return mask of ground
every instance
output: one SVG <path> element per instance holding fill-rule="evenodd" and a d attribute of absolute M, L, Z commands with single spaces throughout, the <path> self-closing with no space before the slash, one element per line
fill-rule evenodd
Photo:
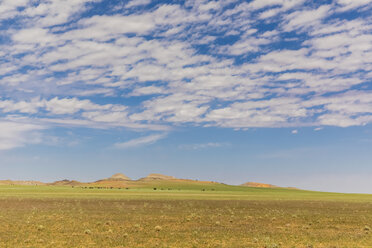
<path fill-rule="evenodd" d="M 141 247 L 145 248 L 158 247 L 230 247 L 234 248 L 249 247 L 372 247 L 372 195 L 323 193 L 288 189 L 266 189 L 226 186 L 203 188 L 194 187 L 189 188 L 175 185 L 162 185 L 158 183 L 155 190 L 151 187 L 140 189 L 89 189 L 67 186 L 63 187 L 49 186 L 0 186 L 0 247 L 54 247 Z"/>

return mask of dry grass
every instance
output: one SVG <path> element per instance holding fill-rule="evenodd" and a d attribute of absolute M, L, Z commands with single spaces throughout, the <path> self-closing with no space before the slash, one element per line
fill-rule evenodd
<path fill-rule="evenodd" d="M 367 202 L 351 202 L 260 200 L 185 200 L 159 199 L 155 200 L 135 199 L 115 199 L 33 198 L 23 198 L 11 197 L 0 200 L 0 247 L 142 247 L 146 248 L 155 247 L 272 247 L 371 247 L 372 239 L 369 228 L 372 224 L 372 204 Z"/>
<path fill-rule="evenodd" d="M 202 200 L 147 200 L 39 199 L 9 199 L 0 200 L 0 247 L 188 247 L 349 247 L 371 247 L 372 239 L 368 226 L 372 224 L 372 206 L 368 203 L 319 202 L 293 201 L 224 201 Z"/>

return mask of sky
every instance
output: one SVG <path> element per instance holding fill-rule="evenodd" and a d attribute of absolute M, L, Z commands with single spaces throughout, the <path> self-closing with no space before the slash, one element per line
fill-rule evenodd
<path fill-rule="evenodd" d="M 172 1 L 134 0 L 129 1 L 89 0 L 0 0 L 0 179 L 53 181 L 67 178 L 83 181 L 93 181 L 121 172 L 134 179 L 143 177 L 150 173 L 160 173 L 178 177 L 236 184 L 252 181 L 323 191 L 372 193 L 372 15 L 372 0 L 307 1 L 303 0 L 235 0 L 213 1 L 196 0 Z"/>

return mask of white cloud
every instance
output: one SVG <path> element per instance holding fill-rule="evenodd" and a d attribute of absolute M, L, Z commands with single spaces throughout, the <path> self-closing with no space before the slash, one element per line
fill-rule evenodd
<path fill-rule="evenodd" d="M 336 2 L 342 6 L 342 8 L 338 11 L 346 11 L 352 9 L 357 8 L 371 4 L 371 1 L 369 0 L 337 0 Z"/>
<path fill-rule="evenodd" d="M 291 31 L 295 29 L 311 27 L 320 23 L 324 17 L 326 17 L 328 13 L 331 9 L 331 5 L 323 5 L 318 8 L 314 10 L 302 10 L 294 12 L 286 16 L 285 18 L 287 22 L 284 26 L 284 30 L 287 31 Z"/>
<path fill-rule="evenodd" d="M 1 101 L 0 99 L 0 110 L 5 113 L 10 112 L 30 113 L 36 113 L 38 112 L 38 108 L 39 108 L 44 105 L 43 104 L 38 98 L 35 98 L 30 101 L 23 101 L 15 102 L 11 100 L 7 100 Z"/>
<path fill-rule="evenodd" d="M 269 0 L 265 1 L 261 0 L 255 0 L 249 3 L 249 7 L 253 8 L 254 9 L 258 9 L 263 8 L 268 6 L 279 5 L 283 5 L 281 4 L 285 1 L 281 0 Z"/>
<path fill-rule="evenodd" d="M 61 24 L 66 22 L 70 20 L 76 13 L 83 12 L 87 3 L 98 2 L 101 0 L 51 0 L 49 1 L 45 1 L 41 2 L 37 5 L 30 4 L 30 0 L 28 7 L 19 14 L 29 17 L 32 17 L 35 22 L 36 26 L 49 26 Z"/>
<path fill-rule="evenodd" d="M 165 138 L 166 136 L 166 134 L 164 133 L 162 134 L 155 134 L 147 136 L 134 139 L 124 142 L 115 144 L 114 147 L 120 149 L 125 149 L 130 148 L 143 146 L 152 144 L 156 142 L 161 139 Z"/>
<path fill-rule="evenodd" d="M 45 102 L 46 108 L 46 110 L 51 112 L 51 113 L 59 115 L 60 114 L 72 114 L 77 112 L 81 110 L 88 110 L 103 109 L 107 109 L 111 107 L 111 105 L 98 105 L 93 103 L 89 100 L 79 100 L 76 98 L 71 98 L 59 99 L 57 97 Z"/>
<path fill-rule="evenodd" d="M 249 39 L 244 39 L 243 41 L 239 41 L 232 45 L 226 46 L 221 48 L 221 52 L 224 53 L 232 55 L 239 55 L 259 50 L 259 46 L 262 45 L 268 44 L 273 41 L 265 38 L 251 38 Z"/>
<path fill-rule="evenodd" d="M 127 8 L 129 8 L 142 5 L 146 5 L 152 2 L 150 1 L 152 0 L 133 0 L 131 1 L 127 4 L 124 6 Z"/>
<path fill-rule="evenodd" d="M 356 126 L 366 125 L 372 121 L 372 115 L 353 117 L 351 117 L 347 115 L 338 113 L 332 113 L 330 114 L 325 114 L 321 116 L 318 118 L 320 123 L 320 124 L 324 125 L 335 126 L 343 127 Z"/>
<path fill-rule="evenodd" d="M 291 133 L 293 134 L 297 134 L 298 132 L 298 130 L 296 129 L 294 130 L 292 130 Z"/>
<path fill-rule="evenodd" d="M 147 95 L 158 94 L 163 94 L 167 92 L 164 89 L 164 88 L 156 86 L 147 86 L 145 87 L 139 87 L 134 89 L 131 94 L 133 96 Z"/>
<path fill-rule="evenodd" d="M 45 128 L 37 125 L 21 123 L 5 121 L 0 121 L 0 150 L 7 150 L 15 148 L 21 147 L 27 144 L 36 144 L 41 142 L 41 135 L 39 131 Z"/>
<path fill-rule="evenodd" d="M 48 44 L 48 43 L 55 42 L 57 38 L 53 35 L 48 34 L 48 30 L 47 29 L 39 28 L 30 28 L 28 29 L 24 29 L 14 34 L 12 38 L 15 42 L 20 42 L 27 43 L 36 44 L 39 46 L 44 46 Z"/>
<path fill-rule="evenodd" d="M 261 127 L 288 127 L 330 125 L 338 126 L 363 125 L 371 123 L 371 94 L 369 89 L 352 90 L 370 82 L 372 67 L 372 26 L 370 18 L 356 16 L 353 20 L 331 15 L 341 11 L 367 11 L 370 1 L 354 1 L 342 0 L 326 5 L 319 3 L 312 5 L 304 1 L 280 0 L 242 2 L 236 1 L 186 1 L 184 5 L 155 3 L 151 9 L 129 7 L 149 5 L 150 1 L 131 1 L 119 12 L 80 15 L 95 1 L 54 1 L 31 3 L 27 1 L 3 1 L 0 8 L 0 19 L 18 18 L 15 25 L 11 25 L 3 35 L 9 42 L 1 45 L 0 78 L 0 110 L 6 118 L 17 115 L 36 123 L 48 123 L 52 125 L 72 125 L 99 128 L 120 127 L 159 130 L 163 130 L 175 125 L 218 126 L 236 128 Z M 258 28 L 262 22 L 275 24 L 275 30 Z"/>
<path fill-rule="evenodd" d="M 18 1 L 10 0 L 4 0 L 1 2 L 0 9 L 0 20 L 9 19 L 7 18 L 12 18 L 18 14 L 17 8 L 18 10 L 18 8 L 27 6 L 29 0 L 16 0 Z"/>
<path fill-rule="evenodd" d="M 235 103 L 227 107 L 213 110 L 206 115 L 206 120 L 217 122 L 219 126 L 238 128 L 251 127 L 273 127 L 290 126 L 290 120 L 303 117 L 307 115 L 307 110 L 300 105 L 301 100 L 299 99 L 281 98 L 283 99 L 274 98 L 276 99 L 257 101 L 248 101 L 240 103 Z"/>

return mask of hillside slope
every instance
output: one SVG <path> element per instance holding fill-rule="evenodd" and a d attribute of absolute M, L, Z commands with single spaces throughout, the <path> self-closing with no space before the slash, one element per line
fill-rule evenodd
<path fill-rule="evenodd" d="M 133 180 L 121 173 L 116 173 L 110 177 L 95 181 L 96 182 L 88 182 L 84 183 L 74 180 L 69 180 L 65 179 L 51 183 L 46 183 L 35 181 L 18 181 L 4 180 L 0 181 L 0 185 L 37 185 L 60 186 L 68 186 L 102 188 L 115 188 L 138 189 L 167 190 L 187 190 L 210 191 L 245 191 L 248 187 L 253 188 L 282 188 L 274 185 L 252 182 L 245 183 L 239 186 L 229 185 L 211 181 L 202 181 L 187 179 L 181 179 L 171 176 L 153 173 L 143 178 L 137 180 Z"/>

